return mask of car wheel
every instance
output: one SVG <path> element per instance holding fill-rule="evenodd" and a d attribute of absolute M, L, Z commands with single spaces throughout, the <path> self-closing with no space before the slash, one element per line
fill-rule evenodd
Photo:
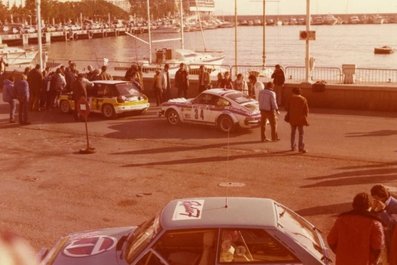
<path fill-rule="evenodd" d="M 219 117 L 218 121 L 218 125 L 219 129 L 223 132 L 232 132 L 235 127 L 235 125 L 231 117 L 227 115 L 223 115 Z"/>
<path fill-rule="evenodd" d="M 179 114 L 175 110 L 171 109 L 166 112 L 166 117 L 169 124 L 174 125 L 178 125 L 180 122 Z"/>
<path fill-rule="evenodd" d="M 63 113 L 69 113 L 71 110 L 69 102 L 66 100 L 62 100 L 60 103 L 60 111 Z"/>
<path fill-rule="evenodd" d="M 107 119 L 112 119 L 116 117 L 116 114 L 113 106 L 109 104 L 105 104 L 102 108 L 102 112 L 103 116 Z"/>

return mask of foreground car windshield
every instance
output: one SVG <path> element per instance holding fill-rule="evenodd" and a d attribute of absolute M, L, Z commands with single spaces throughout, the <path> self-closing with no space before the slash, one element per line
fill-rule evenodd
<path fill-rule="evenodd" d="M 318 235 L 318 234 L 313 226 L 301 217 L 287 208 L 283 206 L 276 203 L 275 206 L 278 216 L 279 220 L 278 221 L 282 226 L 292 234 L 297 241 L 308 249 L 314 254 L 318 257 L 322 257 L 326 254 L 323 253 L 322 244 Z"/>
<path fill-rule="evenodd" d="M 159 222 L 159 217 L 157 216 L 150 220 L 140 225 L 137 229 L 130 237 L 128 241 L 125 253 L 125 258 L 129 264 L 148 246 L 153 238 L 160 232 L 161 228 Z"/>
<path fill-rule="evenodd" d="M 227 94 L 225 97 L 230 99 L 238 103 L 239 104 L 243 104 L 252 101 L 249 97 L 240 92 L 236 91 L 237 92 Z"/>
<path fill-rule="evenodd" d="M 124 96 L 128 97 L 133 96 L 138 96 L 140 95 L 139 91 L 137 91 L 133 85 L 128 83 L 124 83 L 120 84 L 116 84 L 116 87 L 120 95 L 120 96 Z"/>

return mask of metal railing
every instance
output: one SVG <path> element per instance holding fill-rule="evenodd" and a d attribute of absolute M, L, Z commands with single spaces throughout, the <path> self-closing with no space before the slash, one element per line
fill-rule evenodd
<path fill-rule="evenodd" d="M 312 72 L 312 76 L 311 81 L 325 81 L 328 83 L 343 83 L 343 76 L 341 68 L 335 67 L 315 67 Z M 304 66 L 286 66 L 285 69 L 286 82 L 290 81 L 291 82 L 303 82 L 307 80 L 305 80 L 306 74 Z"/>
<path fill-rule="evenodd" d="M 373 84 L 392 83 L 397 83 L 397 69 L 385 69 L 363 68 L 356 68 L 355 77 L 355 83 L 366 84 Z"/>
<path fill-rule="evenodd" d="M 119 75 L 124 72 L 134 63 L 142 66 L 143 71 L 149 78 L 157 70 L 162 70 L 165 64 L 155 64 L 148 66 L 142 64 L 142 61 L 135 62 L 131 61 L 129 62 L 125 61 L 105 60 L 102 58 L 98 58 L 91 60 L 72 60 L 77 64 L 77 68 L 81 71 L 86 71 L 87 66 L 91 65 L 99 69 L 103 65 L 105 61 L 108 66 L 108 70 Z M 275 66 L 249 65 L 236 65 L 238 66 L 222 65 L 204 64 L 205 67 L 213 76 L 220 72 L 224 73 L 228 71 L 234 79 L 238 73 L 242 73 L 247 81 L 250 74 L 254 74 L 263 82 L 271 81 L 271 75 Z M 356 68 L 355 75 L 355 83 L 360 84 L 385 84 L 387 83 L 397 85 L 397 69 Z M 311 81 L 325 81 L 329 84 L 343 84 L 344 80 L 344 76 L 341 68 L 337 67 L 324 67 L 318 66 L 313 69 Z M 305 81 L 305 66 L 285 66 L 284 70 L 287 83 L 292 82 L 300 83 Z M 188 64 L 189 72 L 193 77 L 197 75 L 200 64 Z M 69 59 L 52 59 L 48 61 L 52 65 L 57 65 L 62 64 L 66 66 Z M 174 72 L 179 68 L 179 63 L 169 65 Z"/>

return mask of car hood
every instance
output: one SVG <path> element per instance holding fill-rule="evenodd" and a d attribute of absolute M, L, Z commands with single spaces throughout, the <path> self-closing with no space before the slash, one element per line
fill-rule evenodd
<path fill-rule="evenodd" d="M 120 258 L 119 250 L 117 249 L 117 244 L 120 239 L 134 231 L 137 227 L 129 227 L 109 228 L 78 233 L 71 234 L 61 239 L 45 258 L 41 265 L 114 265 L 123 264 Z"/>

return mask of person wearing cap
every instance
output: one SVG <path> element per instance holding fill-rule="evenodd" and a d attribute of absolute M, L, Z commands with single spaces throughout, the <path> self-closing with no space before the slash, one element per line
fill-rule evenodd
<path fill-rule="evenodd" d="M 290 123 L 291 131 L 291 136 L 290 140 L 291 150 L 294 151 L 296 150 L 296 130 L 298 130 L 299 137 L 298 144 L 298 148 L 300 153 L 306 153 L 307 151 L 305 148 L 304 139 L 303 141 L 304 131 L 304 126 L 309 126 L 307 118 L 308 117 L 309 109 L 308 104 L 306 98 L 301 95 L 301 88 L 294 87 L 292 91 L 293 95 L 289 99 L 288 103 L 286 105 L 286 109 L 288 118 L 285 120 Z"/>
<path fill-rule="evenodd" d="M 265 129 L 267 121 L 269 121 L 271 129 L 271 135 L 272 141 L 279 141 L 277 130 L 277 121 L 276 117 L 279 113 L 275 92 L 273 90 L 273 82 L 267 82 L 265 88 L 265 89 L 259 91 L 258 99 L 260 112 L 261 112 L 261 125 L 260 123 L 261 131 L 261 142 L 267 141 L 271 141 L 266 138 Z"/>
<path fill-rule="evenodd" d="M 338 216 L 327 237 L 328 244 L 332 250 L 336 255 L 335 265 L 376 265 L 379 261 L 381 252 L 384 247 L 384 235 L 382 225 L 379 219 L 370 213 L 371 203 L 371 199 L 368 193 L 363 192 L 356 195 L 352 202 L 353 210 L 343 213 Z"/>

